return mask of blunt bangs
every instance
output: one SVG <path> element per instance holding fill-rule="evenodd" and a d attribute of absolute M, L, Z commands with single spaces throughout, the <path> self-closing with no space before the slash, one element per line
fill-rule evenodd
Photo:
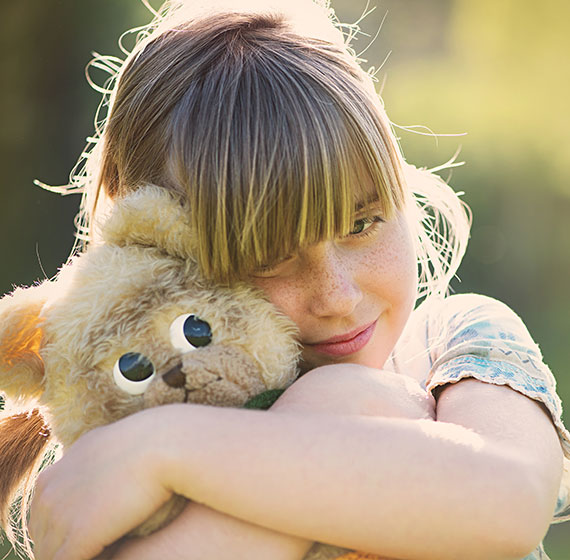
<path fill-rule="evenodd" d="M 370 79 L 346 52 L 331 44 L 283 33 L 276 40 L 274 29 L 258 25 L 233 31 L 208 49 L 208 65 L 196 70 L 187 90 L 172 112 L 170 176 L 186 193 L 197 238 L 197 259 L 206 277 L 225 284 L 244 278 L 256 268 L 274 263 L 303 247 L 322 240 L 347 234 L 352 228 L 356 204 L 364 199 L 378 201 L 386 218 L 404 206 L 405 190 L 401 158 L 379 100 L 366 80 Z M 363 192 L 363 186 L 371 184 L 376 192 Z"/>

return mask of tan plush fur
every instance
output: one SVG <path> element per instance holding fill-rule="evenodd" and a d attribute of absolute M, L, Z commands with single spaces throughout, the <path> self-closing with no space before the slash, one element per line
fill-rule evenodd
<path fill-rule="evenodd" d="M 147 185 L 118 203 L 101 226 L 102 240 L 62 268 L 56 280 L 26 289 L 19 289 L 0 300 L 0 389 L 10 402 L 36 400 L 49 420 L 49 429 L 37 411 L 5 418 L 0 424 L 0 512 L 6 512 L 20 482 L 29 480 L 47 445 L 49 430 L 65 449 L 84 432 L 146 408 L 168 403 L 187 402 L 239 407 L 266 389 L 285 388 L 296 379 L 299 353 L 295 325 L 268 302 L 258 291 L 244 284 L 229 288 L 212 285 L 200 277 L 192 257 L 193 242 L 187 219 L 189 210 L 161 189 Z M 116 384 L 112 371 L 119 358 L 130 351 L 142 354 L 152 362 L 156 373 L 143 394 L 131 395 Z M 173 346 L 170 328 L 178 317 L 189 312 L 210 324 L 213 339 L 208 346 L 180 351 Z M 171 520 L 183 508 L 184 500 L 177 496 L 134 533 L 148 534 Z M 316 545 L 307 557 L 314 560 L 338 557 L 344 550 Z M 6 526 L 6 513 L 1 521 Z"/>
<path fill-rule="evenodd" d="M 191 237 L 186 220 L 188 210 L 161 189 L 147 186 L 116 205 L 102 229 L 104 241 L 63 267 L 56 280 L 29 288 L 21 288 L 0 300 L 0 389 L 10 402 L 35 400 L 46 411 L 52 433 L 65 448 L 86 431 L 146 408 L 173 402 L 192 402 L 223 406 L 239 406 L 266 389 L 285 388 L 296 378 L 299 351 L 294 324 L 251 287 L 241 285 L 228 288 L 211 285 L 200 277 L 191 256 Z M 0 424 L 0 510 L 5 513 L 20 481 L 29 477 L 48 440 L 43 419 L 36 413 L 7 416 Z M 153 363 L 156 373 L 146 391 L 139 395 L 131 395 L 118 386 L 113 377 L 113 368 L 118 359 L 128 351 L 143 354 Z M 213 339 L 208 346 L 182 351 L 174 349 L 170 329 L 177 317 L 190 312 L 210 324 Z M 172 387 L 166 384 L 161 375 L 174 369 L 183 376 L 183 387 Z M 160 520 L 145 527 L 142 532 L 149 532 L 175 515 L 163 511 Z"/>

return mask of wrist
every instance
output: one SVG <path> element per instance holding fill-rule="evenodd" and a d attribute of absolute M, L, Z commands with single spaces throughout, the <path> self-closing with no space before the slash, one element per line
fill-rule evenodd
<path fill-rule="evenodd" d="M 177 478 L 184 460 L 183 451 L 186 446 L 192 446 L 192 442 L 187 439 L 191 435 L 188 426 L 193 422 L 190 416 L 195 405 L 179 404 L 170 404 L 145 410 L 133 416 L 133 418 L 140 415 L 138 422 L 141 454 L 140 460 L 144 467 L 146 473 L 153 478 L 167 491 L 171 493 L 182 494 Z M 187 471 L 190 465 L 186 464 L 183 470 Z"/>
<path fill-rule="evenodd" d="M 211 406 L 179 403 L 161 406 L 147 411 L 149 423 L 148 428 L 149 435 L 147 441 L 151 443 L 145 447 L 151 453 L 146 456 L 148 467 L 166 491 L 194 500 L 193 490 L 200 482 L 205 480 L 201 466 L 209 464 L 224 446 L 223 442 L 225 431 L 223 427 L 228 420 L 224 417 L 231 411 L 226 408 L 216 408 Z"/>

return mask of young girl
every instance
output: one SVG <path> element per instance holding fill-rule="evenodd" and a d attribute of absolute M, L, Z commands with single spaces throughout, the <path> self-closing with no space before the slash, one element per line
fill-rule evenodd
<path fill-rule="evenodd" d="M 454 192 L 436 177 L 405 164 L 370 75 L 362 70 L 324 2 L 289 0 L 273 6 L 255 3 L 167 6 L 119 70 L 107 123 L 90 161 L 86 181 L 88 213 L 100 220 L 113 202 L 143 184 L 154 183 L 190 202 L 196 238 L 196 257 L 206 276 L 222 283 L 251 282 L 299 326 L 303 376 L 266 412 L 176 404 L 148 410 L 87 434 L 40 477 L 31 512 L 30 529 L 38 560 L 80 560 L 93 558 L 155 511 L 174 491 L 191 499 L 182 515 L 164 529 L 144 539 L 126 541 L 106 553 L 116 559 L 302 559 L 316 540 L 389 558 L 432 560 L 546 558 L 540 543 L 554 515 L 561 518 L 569 509 L 568 479 L 563 479 L 563 464 L 570 456 L 570 436 L 561 422 L 561 409 L 551 374 L 520 319 L 500 302 L 477 295 L 444 296 L 465 249 L 469 219 Z M 91 243 L 98 243 L 96 228 L 91 228 Z"/>

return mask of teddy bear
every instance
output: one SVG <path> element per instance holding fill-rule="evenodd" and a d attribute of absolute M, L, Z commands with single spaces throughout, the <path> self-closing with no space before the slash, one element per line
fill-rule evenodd
<path fill-rule="evenodd" d="M 16 403 L 27 412 L 6 415 L 0 422 L 0 522 L 9 534 L 9 507 L 22 486 L 33 487 L 33 475 L 55 441 L 64 449 L 89 430 L 149 407 L 182 402 L 222 406 L 266 408 L 297 376 L 300 351 L 295 324 L 271 304 L 257 289 L 245 284 L 228 287 L 213 284 L 201 276 L 192 255 L 192 238 L 188 210 L 179 199 L 160 188 L 147 184 L 116 203 L 100 227 L 100 240 L 62 267 L 56 278 L 28 288 L 19 288 L 0 300 L 0 391 L 9 403 Z M 175 495 L 164 507 L 131 534 L 148 535 L 173 519 L 183 509 L 186 499 Z M 346 550 L 317 544 L 306 557 L 313 560 L 340 557 Z"/>

